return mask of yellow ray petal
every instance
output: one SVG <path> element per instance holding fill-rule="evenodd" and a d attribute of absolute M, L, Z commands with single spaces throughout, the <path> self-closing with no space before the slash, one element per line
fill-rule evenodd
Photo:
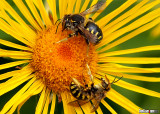
<path fill-rule="evenodd" d="M 118 8 L 109 14 L 102 18 L 98 21 L 96 23 L 101 27 L 105 25 L 112 19 L 126 9 L 138 0 L 129 0 L 127 1 L 122 5 Z"/>
<path fill-rule="evenodd" d="M 46 91 L 46 87 L 45 87 L 42 92 L 39 99 L 38 103 L 36 107 L 36 111 L 35 114 L 39 114 L 42 113 L 43 107 L 44 107 L 45 99 Z"/>
<path fill-rule="evenodd" d="M 43 22 L 42 21 L 40 15 L 39 17 L 39 13 L 38 13 L 36 8 L 33 2 L 33 0 L 26 0 L 26 2 L 32 13 L 35 18 L 36 21 L 42 29 L 44 26 Z"/>
<path fill-rule="evenodd" d="M 41 31 L 41 29 L 39 25 L 38 25 L 32 16 L 29 11 L 21 0 L 17 1 L 18 0 L 13 0 L 13 1 L 20 10 L 24 16 L 30 23 L 35 29 Z"/>
<path fill-rule="evenodd" d="M 148 57 L 106 57 L 102 58 L 99 58 L 99 62 L 109 63 L 107 62 L 119 63 L 134 64 L 156 64 L 160 63 L 160 58 L 152 57 L 154 58 Z"/>
<path fill-rule="evenodd" d="M 97 13 L 93 14 L 92 19 L 93 17 L 93 20 L 97 18 L 97 17 L 102 13 L 98 11 Z M 109 6 L 109 4 L 114 0 L 107 0 L 105 6 L 101 6 L 105 8 L 104 9 L 108 6 Z"/>
<path fill-rule="evenodd" d="M 21 51 L 7 51 L 9 50 L 0 49 L 0 57 L 4 57 L 17 56 L 31 56 L 32 54 L 33 53 Z"/>
<path fill-rule="evenodd" d="M 19 86 L 20 85 L 33 77 L 33 75 L 29 75 L 32 73 L 29 72 L 25 72 L 27 73 L 21 73 L 21 77 L 19 73 L 19 76 L 17 76 L 13 77 L 5 82 L 0 84 L 1 88 L 0 86 L 0 96 L 13 89 Z"/>
<path fill-rule="evenodd" d="M 151 33 L 152 36 L 156 37 L 160 35 L 160 30 L 159 32 L 160 28 L 160 23 L 156 28 L 155 27 Z"/>
<path fill-rule="evenodd" d="M 35 89 L 35 86 L 37 86 L 37 89 L 31 94 L 31 96 L 39 94 L 43 89 L 44 88 L 44 84 L 42 84 L 40 85 L 40 83 L 37 84 L 37 85 L 31 85 L 34 86 Z M 20 114 L 20 110 L 23 105 L 30 97 L 26 98 L 25 101 L 24 101 L 18 105 L 18 109 L 17 109 L 18 114 Z M 36 82 L 33 83 L 36 84 Z M 32 79 L 35 78 L 33 77 Z M 37 86 L 37 85 L 39 85 Z M 40 81 L 40 80 L 39 80 Z M 39 86 L 39 87 L 38 87 Z M 21 97 L 20 97 L 21 98 Z"/>
<path fill-rule="evenodd" d="M 59 4 L 60 18 L 62 18 L 66 13 L 67 6 L 68 4 L 68 0 L 59 0 Z"/>
<path fill-rule="evenodd" d="M 20 106 L 21 102 L 23 105 L 23 101 L 24 102 L 31 97 L 33 92 L 38 88 L 41 86 L 42 82 L 40 81 L 36 81 L 40 83 L 37 83 L 39 84 L 35 83 L 36 85 L 33 84 L 22 96 L 18 99 L 17 100 L 13 105 L 9 111 L 8 113 L 11 114 L 15 111 L 19 104 Z M 33 85 L 34 85 L 34 86 L 33 87 Z"/>
<path fill-rule="evenodd" d="M 89 102 L 81 106 L 81 107 L 83 110 L 85 114 L 95 114 L 95 112 L 91 113 L 91 110 L 92 106 L 90 102 Z"/>
<path fill-rule="evenodd" d="M 10 77 L 14 76 L 21 73 L 21 72 L 25 72 L 27 70 L 31 70 L 30 67 L 27 66 L 25 67 L 20 70 L 16 70 L 5 73 L 0 75 L 0 80 L 6 79 Z"/>
<path fill-rule="evenodd" d="M 101 44 L 101 46 L 107 44 L 116 39 L 122 35 L 132 30 L 136 29 L 141 26 L 149 22 L 152 23 L 154 19 L 155 19 L 160 16 L 159 11 L 160 13 L 160 8 L 159 8 L 155 10 L 154 10 L 140 18 L 133 22 L 129 25 L 118 30 L 116 29 L 122 27 L 125 23 L 126 25 L 126 21 L 129 22 L 130 22 L 130 19 L 128 19 L 128 18 L 124 20 L 119 23 L 116 25 L 117 27 L 118 28 L 114 27 L 112 28 L 118 31 L 115 31 L 115 32 L 110 29 L 108 30 L 111 31 L 112 31 L 112 33 L 107 31 L 104 32 L 104 38 L 107 37 L 106 40 L 105 38 Z M 133 15 L 129 17 L 129 18 L 132 18 Z M 107 34 L 110 33 L 112 34 Z"/>
<path fill-rule="evenodd" d="M 67 14 L 72 14 L 74 7 L 74 6 L 76 2 L 76 0 L 68 0 L 68 3 Z"/>
<path fill-rule="evenodd" d="M 105 72 L 108 74 L 115 76 L 126 78 L 136 80 L 142 81 L 153 82 L 160 82 L 160 78 L 156 77 L 150 77 L 137 75 L 133 75 L 121 73 L 115 72 Z M 157 74 L 157 76 L 158 76 L 158 75 Z"/>
<path fill-rule="evenodd" d="M 67 104 L 71 101 L 71 97 L 69 93 L 65 92 L 61 94 L 63 105 L 64 110 L 64 114 L 76 114 L 76 113 L 73 107 Z"/>
<path fill-rule="evenodd" d="M 82 1 L 80 0 L 76 0 L 75 13 L 79 13 L 80 9 L 80 5 Z"/>
<path fill-rule="evenodd" d="M 54 114 L 56 101 L 56 95 L 57 94 L 53 93 L 52 102 L 51 107 L 50 114 Z"/>
<path fill-rule="evenodd" d="M 80 12 L 81 12 L 85 11 L 90 1 L 91 0 L 85 0 L 84 4 L 83 4 L 81 9 Z"/>
<path fill-rule="evenodd" d="M 17 61 L 4 64 L 1 64 L 0 66 L 0 70 L 12 67 L 17 66 L 22 64 L 27 63 L 30 61 L 28 60 L 25 60 L 21 61 Z"/>
<path fill-rule="evenodd" d="M 46 26 L 48 27 L 52 25 L 52 23 L 49 18 L 48 13 L 47 15 L 48 11 L 47 13 L 46 11 L 43 4 L 42 0 L 34 0 L 35 5 L 36 5 L 39 10 L 43 20 Z"/>
<path fill-rule="evenodd" d="M 103 31 L 105 31 L 105 36 L 107 36 L 117 30 L 121 27 L 129 22 L 135 18 L 139 16 L 149 10 L 156 5 L 160 3 L 159 1 L 154 1 L 150 3 L 137 10 L 132 11 L 132 14 L 131 12 L 129 13 L 133 15 L 131 15 L 117 24 L 109 28 L 108 27 L 104 27 Z M 144 18 L 142 23 L 138 23 L 136 26 L 138 26 L 138 24 L 143 24 L 144 21 L 145 23 L 145 19 L 148 17 L 145 17 L 146 16 L 149 14 L 145 15 Z M 141 19 L 141 18 L 143 18 L 143 17 L 142 17 L 138 19 L 137 21 Z M 140 4 L 139 2 L 138 6 Z M 151 14 L 153 13 L 148 13 Z M 154 13 L 153 15 L 155 15 Z"/>
<path fill-rule="evenodd" d="M 16 71 L 11 71 L 0 75 L 0 80 L 6 79 L 13 76 L 13 73 L 15 76 L 18 72 L 19 74 L 19 70 L 14 70 Z"/>
<path fill-rule="evenodd" d="M 105 67 L 107 68 L 99 67 L 98 66 L 98 70 L 106 73 L 109 72 L 116 72 L 129 73 L 153 73 L 158 72 L 159 74 L 160 70 L 159 72 L 160 68 L 113 68 Z"/>
<path fill-rule="evenodd" d="M 98 65 L 99 70 L 102 70 L 106 72 L 106 71 L 109 72 L 107 71 L 118 72 L 128 72 L 139 73 L 137 72 L 144 73 L 152 73 L 159 72 L 160 68 L 146 68 L 132 67 L 118 64 L 112 63 L 105 63 L 107 64 L 102 64 Z"/>
<path fill-rule="evenodd" d="M 113 114 L 117 114 L 117 113 L 106 101 L 102 100 L 101 103 Z"/>
<path fill-rule="evenodd" d="M 19 99 L 22 94 L 33 84 L 36 79 L 37 78 L 32 78 L 25 86 L 12 97 L 4 106 L 2 110 L 3 113 L 7 112 L 10 108 L 17 100 L 18 99 Z"/>
<path fill-rule="evenodd" d="M 97 56 L 100 58 L 102 58 L 108 56 L 112 56 L 119 55 L 128 54 L 141 52 L 148 51 L 156 50 L 160 50 L 160 45 L 153 45 L 151 46 L 147 46 L 135 48 L 122 50 L 114 51 L 105 53 L 101 53 Z"/>
<path fill-rule="evenodd" d="M 29 32 L 22 28 L 24 27 L 18 23 L 11 18 L 10 17 L 4 10 L 5 9 L 1 9 L 0 16 L 1 17 L 9 23 L 7 23 L 9 27 L 10 25 L 12 27 L 12 31 L 16 32 L 16 34 L 22 37 L 23 37 L 29 41 L 33 43 L 35 42 L 35 40 L 36 34 L 32 35 L 33 34 L 27 33 Z"/>
<path fill-rule="evenodd" d="M 124 13 L 124 14 L 120 16 L 116 19 L 110 23 L 106 25 L 103 29 L 104 30 L 105 30 L 113 26 L 114 25 L 115 25 L 129 16 L 134 14 L 135 12 L 139 11 L 139 7 L 140 8 L 150 0 L 144 0 L 142 1 L 136 5 L 128 11 Z"/>
<path fill-rule="evenodd" d="M 153 27 L 159 23 L 160 17 L 158 18 L 157 18 L 149 23 L 144 25 L 144 26 L 141 27 L 136 30 L 135 30 L 127 35 L 110 44 L 106 46 L 106 47 L 99 51 L 102 52 L 105 50 L 111 49 L 112 48 L 128 40 L 141 33 Z M 101 45 L 103 45 L 101 44 L 99 45 L 97 46 L 99 47 Z M 148 18 L 150 18 L 149 16 Z M 143 21 L 142 19 L 141 21 Z M 126 27 L 125 28 L 126 30 Z"/>
<path fill-rule="evenodd" d="M 43 111 L 43 114 L 48 114 L 49 101 L 50 97 L 50 91 L 51 90 L 47 89 L 46 94 L 46 99 Z"/>
<path fill-rule="evenodd" d="M 29 46 L 32 47 L 33 44 L 27 40 L 18 35 L 17 34 L 14 30 L 13 32 L 13 28 L 9 25 L 2 19 L 0 19 L 0 29 L 8 34 L 12 36 L 16 39 Z"/>
<path fill-rule="evenodd" d="M 30 60 L 22 60 L 24 61 L 20 61 L 12 62 L 0 65 L 0 70 L 12 67 L 26 63 L 30 62 L 28 61 Z"/>
<path fill-rule="evenodd" d="M 0 37 L 0 44 L 2 44 L 6 46 L 18 49 L 30 51 L 32 52 L 33 50 L 31 48 L 24 46 L 14 43 L 4 40 L 3 41 Z"/>
<path fill-rule="evenodd" d="M 57 10 L 56 7 L 56 0 L 47 0 L 48 3 L 53 15 L 54 22 L 58 19 L 56 11 Z"/>
<path fill-rule="evenodd" d="M 96 110 L 98 114 L 103 114 L 103 113 L 100 107 Z"/>
<path fill-rule="evenodd" d="M 138 114 L 139 112 L 139 107 L 137 106 L 132 102 L 125 97 L 120 94 L 114 90 L 112 89 L 108 92 L 107 97 L 113 101 L 114 102 L 123 107 L 131 113 L 134 114 Z"/>
<path fill-rule="evenodd" d="M 144 88 L 133 84 L 131 84 L 122 80 L 120 80 L 116 83 L 114 84 L 117 85 L 126 89 L 136 92 L 141 93 L 146 95 L 160 98 L 160 93 L 147 89 Z M 114 77 L 110 77 L 112 76 L 108 77 L 113 80 L 114 80 Z"/>
<path fill-rule="evenodd" d="M 35 36 L 35 33 L 23 20 L 16 12 L 5 0 L 1 0 L 0 2 L 0 6 L 7 11 L 8 11 L 8 14 L 9 12 L 11 16 L 21 25 L 22 25 L 23 29 L 27 30 L 25 31 L 28 32 L 28 35 L 29 33 L 32 37 L 32 35 Z"/>

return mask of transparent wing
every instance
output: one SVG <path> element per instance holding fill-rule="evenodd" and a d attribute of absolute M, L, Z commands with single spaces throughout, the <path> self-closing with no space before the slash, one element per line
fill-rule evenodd
<path fill-rule="evenodd" d="M 80 13 L 81 15 L 85 16 L 85 15 L 93 13 L 98 11 L 99 12 L 103 11 L 106 5 L 106 0 L 101 0 L 103 1 L 96 2 L 98 3 L 94 5 L 88 9 Z"/>
<path fill-rule="evenodd" d="M 76 101 L 72 101 L 68 103 L 69 105 L 77 107 L 81 106 L 89 102 L 91 100 L 74 100 Z"/>

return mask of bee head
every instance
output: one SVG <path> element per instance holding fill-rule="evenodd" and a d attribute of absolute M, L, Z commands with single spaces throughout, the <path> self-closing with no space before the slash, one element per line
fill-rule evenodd
<path fill-rule="evenodd" d="M 109 91 L 110 89 L 111 84 L 108 79 L 109 78 L 103 79 L 105 78 L 101 78 L 101 84 L 104 90 Z"/>
<path fill-rule="evenodd" d="M 71 27 L 71 15 L 69 14 L 67 16 L 66 14 L 63 18 L 62 23 L 62 31 Z"/>

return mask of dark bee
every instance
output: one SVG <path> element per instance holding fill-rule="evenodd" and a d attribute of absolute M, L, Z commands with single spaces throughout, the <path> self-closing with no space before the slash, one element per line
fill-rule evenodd
<path fill-rule="evenodd" d="M 116 81 L 115 82 L 116 77 L 112 83 L 110 83 L 108 78 L 105 75 L 105 79 L 103 78 L 100 79 L 98 78 L 102 82 L 96 85 L 93 82 L 89 85 L 82 86 L 75 78 L 73 78 L 73 82 L 71 82 L 70 87 L 70 91 L 74 98 L 75 97 L 77 100 L 70 102 L 69 101 L 69 105 L 76 106 L 80 106 L 94 99 L 94 103 L 93 101 L 91 112 L 92 112 L 96 111 L 99 106 L 100 103 L 103 98 L 105 98 L 106 94 L 111 88 L 111 84 L 112 84 L 120 80 L 122 77 Z"/>
<path fill-rule="evenodd" d="M 68 39 L 69 38 L 74 37 L 72 36 L 77 36 L 78 34 L 78 33 L 84 37 L 86 41 L 87 44 L 91 43 L 95 45 L 99 43 L 102 40 L 103 36 L 102 30 L 99 28 L 97 24 L 95 24 L 95 23 L 91 18 L 87 19 L 86 20 L 85 15 L 93 13 L 99 11 L 97 10 L 101 11 L 103 10 L 106 3 L 106 1 L 105 0 L 101 1 L 91 7 L 83 12 L 79 14 L 68 14 L 66 15 L 61 19 L 62 23 L 62 31 L 65 30 L 72 30 L 73 32 L 73 33 L 68 35 L 68 37 L 61 40 L 56 43 L 59 43 Z"/>

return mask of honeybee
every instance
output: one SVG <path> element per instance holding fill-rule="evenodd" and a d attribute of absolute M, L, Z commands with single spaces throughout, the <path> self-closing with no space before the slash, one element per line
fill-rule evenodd
<path fill-rule="evenodd" d="M 92 81 L 91 85 L 85 84 L 87 85 L 83 86 L 74 78 L 72 78 L 73 80 L 70 85 L 70 91 L 72 95 L 72 96 L 76 98 L 76 100 L 74 101 L 69 102 L 68 104 L 76 107 L 80 106 L 90 101 L 90 100 L 94 100 L 94 103 L 93 101 L 91 112 L 92 112 L 96 111 L 99 106 L 100 103 L 103 98 L 105 98 L 106 94 L 111 88 L 111 84 L 116 83 L 118 81 L 122 78 L 122 77 L 119 79 L 115 81 L 116 78 L 114 79 L 112 83 L 110 83 L 109 79 L 105 76 L 105 80 L 104 78 L 97 78 L 102 81 L 100 82 L 102 83 L 98 83 L 96 86 Z"/>
<path fill-rule="evenodd" d="M 78 34 L 78 33 L 84 37 L 88 46 L 91 41 L 91 43 L 96 45 L 97 44 L 102 40 L 103 36 L 102 30 L 98 27 L 98 26 L 91 18 L 87 19 L 86 20 L 85 15 L 93 13 L 99 11 L 103 11 L 104 7 L 105 9 L 106 0 L 101 0 L 103 1 L 99 1 L 99 2 L 88 9 L 78 14 L 68 14 L 64 15 L 64 16 L 61 20 L 60 18 L 61 22 L 58 25 L 62 22 L 62 31 L 65 30 L 71 30 L 74 32 L 70 34 L 69 33 L 68 37 L 61 40 L 55 43 L 59 43 L 62 42 L 66 40 L 68 40 L 68 38 L 70 38 L 74 36 L 77 36 Z M 58 29 L 58 26 L 57 27 Z"/>

